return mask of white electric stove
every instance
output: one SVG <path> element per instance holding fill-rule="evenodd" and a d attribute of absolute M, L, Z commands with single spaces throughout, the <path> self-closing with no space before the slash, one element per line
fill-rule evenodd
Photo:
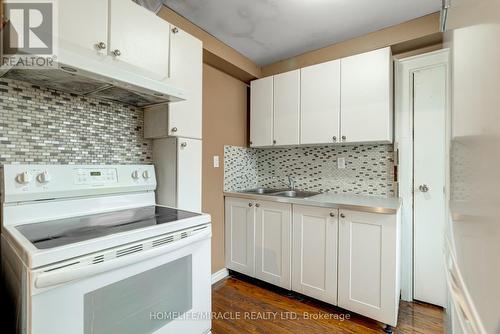
<path fill-rule="evenodd" d="M 80 333 L 84 334 L 141 333 L 206 333 L 210 331 L 211 295 L 210 243 L 211 227 L 209 215 L 155 205 L 155 173 L 153 165 L 4 165 L 1 170 L 2 188 L 2 270 L 17 318 L 17 332 L 36 334 Z"/>

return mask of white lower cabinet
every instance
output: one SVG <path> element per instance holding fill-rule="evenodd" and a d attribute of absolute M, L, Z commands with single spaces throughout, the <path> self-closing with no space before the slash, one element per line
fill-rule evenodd
<path fill-rule="evenodd" d="M 286 289 L 291 289 L 291 254 L 292 224 L 292 213 L 291 204 L 284 204 L 280 203 L 259 201 L 255 205 L 255 232 L 255 277 L 262 280 Z"/>
<path fill-rule="evenodd" d="M 226 263 L 227 268 L 340 307 L 393 326 L 397 324 L 400 290 L 400 227 L 399 212 L 395 214 L 381 214 L 261 201 L 246 199 L 225 197 L 225 221 Z"/>
<path fill-rule="evenodd" d="M 337 305 L 337 251 L 338 227 L 337 210 L 324 208 L 294 205 L 293 210 L 293 259 L 292 282 L 292 290 L 323 301 L 332 304 Z"/>
<path fill-rule="evenodd" d="M 255 254 L 255 211 L 253 202 L 249 199 L 229 198 L 226 197 L 225 202 L 225 262 L 227 268 L 250 276 L 254 276 L 255 272 L 254 258 Z"/>
<path fill-rule="evenodd" d="M 339 227 L 338 298 L 338 306 L 366 316 L 392 326 L 396 325 L 398 312 L 400 292 L 399 275 L 400 268 L 399 261 L 399 254 L 400 250 L 399 243 L 399 226 L 398 215 L 376 214 L 344 210 L 340 210 Z"/>
<path fill-rule="evenodd" d="M 292 212 L 291 205 L 278 203 L 226 197 L 225 202 L 225 237 L 226 267 L 230 269 L 287 289 L 291 289 L 291 264 Z"/>

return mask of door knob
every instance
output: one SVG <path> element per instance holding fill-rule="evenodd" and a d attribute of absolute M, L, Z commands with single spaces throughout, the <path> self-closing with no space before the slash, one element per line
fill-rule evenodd
<path fill-rule="evenodd" d="M 425 184 L 423 184 L 419 186 L 419 190 L 424 193 L 428 192 L 430 190 L 428 186 Z"/>

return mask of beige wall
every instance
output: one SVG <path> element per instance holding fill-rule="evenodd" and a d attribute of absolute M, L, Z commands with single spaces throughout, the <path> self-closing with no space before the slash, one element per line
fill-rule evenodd
<path fill-rule="evenodd" d="M 262 77 L 268 76 L 316 64 L 381 48 L 391 46 L 396 53 L 400 53 L 437 44 L 442 44 L 442 35 L 439 31 L 439 13 L 435 13 L 355 38 L 316 50 L 271 64 L 262 68 Z"/>
<path fill-rule="evenodd" d="M 247 114 L 247 85 L 241 81 L 204 63 L 203 72 L 203 178 L 202 203 L 203 212 L 211 214 L 213 234 L 212 243 L 212 273 L 224 268 L 224 217 L 223 184 L 224 171 L 223 164 L 223 153 L 224 145 L 246 146 L 248 137 Z M 220 168 L 213 168 L 213 155 L 218 155 L 220 159 Z"/>

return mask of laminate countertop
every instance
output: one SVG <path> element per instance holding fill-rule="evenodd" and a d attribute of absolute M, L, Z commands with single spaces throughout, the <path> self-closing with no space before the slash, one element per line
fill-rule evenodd
<path fill-rule="evenodd" d="M 249 193 L 241 192 L 224 192 L 224 196 L 255 200 L 269 201 L 301 205 L 305 205 L 337 209 L 341 209 L 366 212 L 385 214 L 396 214 L 401 206 L 401 200 L 398 198 L 388 198 L 373 196 L 338 194 L 323 193 L 306 198 L 292 198 L 280 196 Z"/>

